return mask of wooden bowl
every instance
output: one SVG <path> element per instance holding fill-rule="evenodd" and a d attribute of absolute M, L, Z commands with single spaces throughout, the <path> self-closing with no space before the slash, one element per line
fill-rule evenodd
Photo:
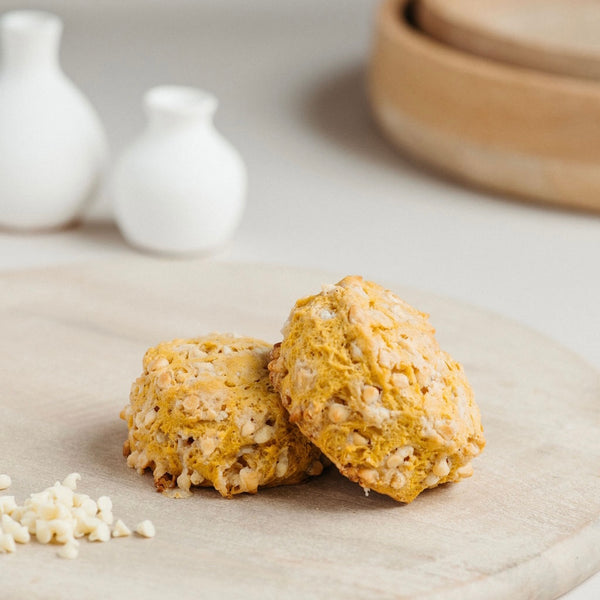
<path fill-rule="evenodd" d="M 600 83 L 590 80 L 577 79 L 514 66 L 475 56 L 442 44 L 417 30 L 412 21 L 411 0 L 385 0 L 378 13 L 375 40 L 369 72 L 369 93 L 372 110 L 384 133 L 397 145 L 413 157 L 463 181 L 525 198 L 586 209 L 600 210 Z"/>
<path fill-rule="evenodd" d="M 428 35 L 451 46 L 486 58 L 557 74 L 574 76 L 580 78 L 600 79 L 600 37 L 598 33 L 600 14 L 598 0 L 473 0 L 418 0 L 415 4 L 415 21 L 420 29 Z"/>

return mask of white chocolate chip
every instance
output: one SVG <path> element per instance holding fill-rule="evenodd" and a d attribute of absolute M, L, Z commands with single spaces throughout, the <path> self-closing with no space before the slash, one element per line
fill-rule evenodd
<path fill-rule="evenodd" d="M 77 482 L 81 480 L 81 475 L 75 472 L 68 475 L 63 481 L 62 485 L 68 488 L 73 491 L 75 491 L 77 487 Z"/>
<path fill-rule="evenodd" d="M 360 361 L 363 357 L 363 353 L 362 351 L 356 342 L 351 342 L 350 347 L 350 355 L 352 360 L 356 362 Z"/>
<path fill-rule="evenodd" d="M 164 389 L 168 387 L 172 384 L 173 377 L 169 371 L 162 371 L 156 380 L 156 384 L 159 389 Z"/>
<path fill-rule="evenodd" d="M 12 553 L 16 551 L 16 547 L 14 538 L 8 533 L 0 533 L 0 551 Z"/>
<path fill-rule="evenodd" d="M 288 450 L 286 446 L 280 454 L 278 461 L 276 465 L 276 470 L 275 474 L 277 478 L 282 478 L 288 470 L 289 465 Z"/>
<path fill-rule="evenodd" d="M 30 535 L 28 529 L 13 519 L 8 514 L 3 514 L 0 523 L 0 530 L 11 535 L 17 543 L 28 543 L 30 540 Z"/>
<path fill-rule="evenodd" d="M 256 429 L 256 426 L 254 422 L 249 420 L 245 423 L 244 424 L 241 429 L 241 435 L 245 437 L 249 437 L 253 435 Z"/>
<path fill-rule="evenodd" d="M 369 440 L 368 439 L 357 432 L 353 432 L 352 437 L 352 442 L 354 445 L 361 446 L 365 446 L 369 444 Z"/>
<path fill-rule="evenodd" d="M 378 362 L 382 367 L 387 368 L 392 368 L 396 365 L 400 363 L 401 359 L 400 355 L 398 353 L 389 350 L 385 348 L 380 348 L 378 356 Z"/>
<path fill-rule="evenodd" d="M 100 496 L 97 501 L 97 507 L 99 511 L 104 512 L 109 512 L 111 511 L 113 506 L 112 503 L 111 499 L 107 496 Z"/>
<path fill-rule="evenodd" d="M 400 466 L 404 461 L 404 459 L 397 454 L 391 454 L 393 455 L 389 456 L 386 462 L 386 466 L 391 469 L 394 469 Z"/>
<path fill-rule="evenodd" d="M 105 542 L 109 541 L 111 535 L 110 530 L 108 524 L 102 521 L 99 521 L 96 526 L 94 530 L 90 533 L 88 539 L 91 541 L 96 541 Z"/>
<path fill-rule="evenodd" d="M 294 370 L 293 386 L 297 394 L 302 394 L 312 389 L 315 383 L 317 374 L 314 369 L 303 361 L 298 361 Z"/>
<path fill-rule="evenodd" d="M 245 467 L 240 470 L 239 474 L 240 482 L 240 486 L 241 490 L 247 492 L 252 493 L 257 491 L 259 483 L 259 476 L 257 472 L 253 470 L 249 467 Z"/>
<path fill-rule="evenodd" d="M 108 525 L 112 525 L 114 519 L 112 511 L 108 510 L 109 511 L 99 511 L 98 514 L 98 518 L 102 521 Z"/>
<path fill-rule="evenodd" d="M 160 357 L 152 361 L 148 366 L 148 371 L 151 372 L 161 371 L 165 369 L 169 366 L 169 362 L 165 357 Z"/>
<path fill-rule="evenodd" d="M 199 473 L 197 471 L 193 471 L 190 477 L 191 484 L 194 485 L 198 485 L 204 481 L 204 477 Z"/>
<path fill-rule="evenodd" d="M 403 373 L 393 373 L 391 377 L 393 385 L 398 389 L 404 389 L 410 386 L 410 382 L 407 376 Z"/>
<path fill-rule="evenodd" d="M 5 495 L 7 496 L 0 496 L 0 514 L 11 514 L 17 507 L 16 501 L 14 496 Z"/>
<path fill-rule="evenodd" d="M 380 393 L 379 389 L 373 386 L 369 385 L 365 385 L 362 392 L 362 398 L 365 403 L 371 404 L 377 401 Z"/>
<path fill-rule="evenodd" d="M 114 537 L 125 537 L 131 535 L 131 531 L 125 524 L 121 519 L 118 519 L 115 524 L 113 528 L 112 535 Z"/>
<path fill-rule="evenodd" d="M 368 468 L 363 468 L 358 471 L 358 475 L 362 483 L 371 484 L 375 483 L 378 479 L 379 475 L 377 470 Z"/>
<path fill-rule="evenodd" d="M 176 483 L 178 488 L 185 491 L 189 490 L 191 483 L 191 479 L 186 469 L 177 477 Z"/>
<path fill-rule="evenodd" d="M 16 543 L 24 544 L 29 543 L 33 534 L 41 545 L 53 542 L 63 545 L 58 552 L 58 556 L 72 559 L 77 557 L 79 542 L 75 539 L 88 535 L 90 541 L 108 542 L 112 536 L 109 526 L 113 522 L 112 501 L 108 496 L 100 496 L 96 502 L 85 494 L 77 494 L 73 492 L 81 477 L 78 473 L 71 473 L 61 483 L 57 482 L 42 492 L 32 493 L 22 506 L 17 505 L 14 496 L 0 496 L 0 552 L 14 552 Z M 130 530 L 118 519 L 113 532 L 114 537 L 130 535 Z M 139 525 L 148 537 L 154 535 L 154 528 L 150 522 L 144 521 Z"/>
<path fill-rule="evenodd" d="M 398 468 L 401 465 L 408 459 L 413 456 L 414 452 L 414 448 L 411 446 L 404 446 L 399 448 L 392 454 L 388 458 L 386 462 L 387 467 L 394 469 Z"/>
<path fill-rule="evenodd" d="M 450 468 L 446 457 L 442 457 L 439 461 L 435 463 L 432 469 L 433 474 L 441 478 L 446 476 L 450 472 Z"/>
<path fill-rule="evenodd" d="M 52 540 L 53 534 L 49 522 L 43 519 L 37 519 L 35 523 L 35 534 L 37 539 L 39 543 L 43 544 L 47 544 Z"/>
<path fill-rule="evenodd" d="M 150 427 L 156 418 L 157 414 L 155 410 L 152 409 L 147 412 L 144 418 L 143 423 L 144 427 L 146 428 Z"/>
<path fill-rule="evenodd" d="M 51 530 L 54 534 L 57 542 L 62 544 L 66 543 L 74 538 L 74 530 L 73 523 L 65 519 L 64 520 L 56 519 L 49 523 Z"/>
<path fill-rule="evenodd" d="M 395 472 L 397 473 L 394 473 L 390 484 L 392 488 L 398 490 L 404 487 L 406 483 L 406 476 L 399 472 Z"/>
<path fill-rule="evenodd" d="M 330 406 L 328 410 L 328 416 L 330 420 L 334 423 L 338 424 L 345 421 L 349 416 L 349 411 L 345 405 L 339 403 L 333 402 Z"/>
<path fill-rule="evenodd" d="M 7 489 L 11 486 L 12 482 L 11 478 L 9 475 L 5 474 L 0 474 L 0 490 L 3 490 Z"/>
<path fill-rule="evenodd" d="M 72 542 L 68 542 L 61 547 L 56 554 L 61 558 L 68 559 L 74 559 L 78 557 L 79 551 L 76 545 Z"/>
<path fill-rule="evenodd" d="M 256 443 L 261 444 L 265 443 L 271 439 L 275 431 L 275 427 L 269 425 L 265 425 L 259 429 L 255 434 L 253 439 Z"/>
<path fill-rule="evenodd" d="M 425 479 L 424 482 L 427 487 L 433 487 L 437 485 L 439 481 L 439 477 L 433 474 L 429 474 Z"/>
<path fill-rule="evenodd" d="M 98 510 L 97 504 L 92 498 L 86 498 L 81 505 L 81 507 L 85 513 L 89 516 L 95 516 Z"/>
<path fill-rule="evenodd" d="M 468 463 L 462 466 L 463 467 L 458 468 L 456 472 L 459 477 L 464 478 L 472 476 L 473 472 L 473 467 L 471 463 Z"/>
<path fill-rule="evenodd" d="M 350 323 L 355 324 L 360 324 L 365 322 L 366 316 L 365 312 L 356 305 L 352 305 L 349 310 L 348 315 L 348 319 Z"/>
<path fill-rule="evenodd" d="M 137 524 L 135 530 L 141 537 L 151 538 L 155 536 L 155 528 L 153 524 L 150 520 L 145 520 Z"/>
<path fill-rule="evenodd" d="M 213 453 L 217 446 L 217 440 L 212 437 L 204 437 L 200 442 L 200 448 L 202 453 L 205 458 L 209 456 Z"/>

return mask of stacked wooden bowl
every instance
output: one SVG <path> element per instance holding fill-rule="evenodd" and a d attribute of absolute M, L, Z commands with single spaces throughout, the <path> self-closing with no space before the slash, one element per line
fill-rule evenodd
<path fill-rule="evenodd" d="M 374 116 L 387 136 L 409 155 L 465 182 L 529 199 L 600 211 L 600 0 L 592 0 L 422 0 L 385 0 L 379 11 L 369 77 L 369 93 Z"/>

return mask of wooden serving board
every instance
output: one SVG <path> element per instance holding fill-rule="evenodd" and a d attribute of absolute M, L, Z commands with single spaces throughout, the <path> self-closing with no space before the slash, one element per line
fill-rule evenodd
<path fill-rule="evenodd" d="M 553 73 L 591 79 L 600 79 L 600 1 L 591 0 L 507 0 L 417 0 L 416 11 L 418 24 L 427 34 L 452 46 L 487 58 Z"/>
<path fill-rule="evenodd" d="M 79 558 L 72 561 L 57 559 L 55 546 L 21 545 L 15 555 L 0 555 L 2 598 L 247 598 L 419 598 L 436 599 L 555 598 L 600 568 L 600 375 L 579 358 L 549 340 L 510 321 L 463 304 L 393 285 L 395 292 L 431 314 L 441 345 L 464 364 L 481 409 L 488 443 L 470 480 L 429 491 L 407 506 L 375 493 L 369 495 L 333 471 L 302 485 L 272 489 L 226 501 L 210 489 L 200 489 L 189 499 L 175 500 L 155 493 L 150 475 L 142 477 L 127 467 L 120 450 L 127 431 L 117 414 L 126 403 L 130 384 L 140 371 L 143 351 L 160 340 L 227 330 L 275 341 L 293 301 L 342 276 L 274 267 L 136 259 L 3 275 L 0 282 L 0 470 L 13 476 L 11 492 L 20 501 L 76 470 L 83 475 L 79 490 L 96 498 L 104 493 L 112 497 L 115 515 L 131 526 L 143 519 L 151 519 L 158 529 L 155 539 L 123 538 L 105 544 L 82 542 Z"/>

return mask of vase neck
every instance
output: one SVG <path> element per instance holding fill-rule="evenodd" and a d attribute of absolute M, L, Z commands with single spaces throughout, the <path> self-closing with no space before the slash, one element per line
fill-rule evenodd
<path fill-rule="evenodd" d="M 0 20 L 0 34 L 2 47 L 3 67 L 4 72 L 21 73 L 25 71 L 44 69 L 58 69 L 58 57 L 60 41 L 62 30 L 62 21 L 56 16 L 42 11 L 24 10 L 5 13 Z"/>
<path fill-rule="evenodd" d="M 144 102 L 150 125 L 153 130 L 165 130 L 193 126 L 204 126 L 212 129 L 212 120 L 217 107 L 217 101 L 214 96 L 195 88 L 179 86 L 161 86 L 150 89 L 145 95 Z"/>

